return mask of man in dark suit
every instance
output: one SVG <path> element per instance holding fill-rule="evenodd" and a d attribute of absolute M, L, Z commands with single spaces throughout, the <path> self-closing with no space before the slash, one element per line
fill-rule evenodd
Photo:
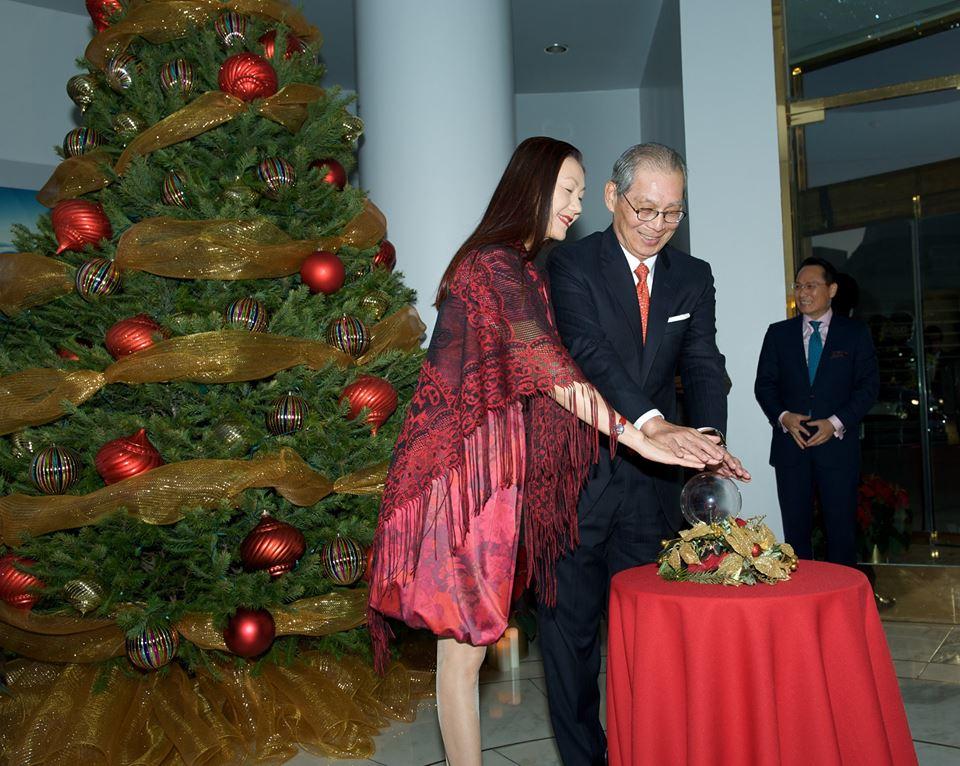
<path fill-rule="evenodd" d="M 794 547 L 800 558 L 812 558 L 811 538 L 815 490 L 819 495 L 827 539 L 827 560 L 853 566 L 856 562 L 855 519 L 860 463 L 859 425 L 877 398 L 880 383 L 876 356 L 868 326 L 863 323 L 832 312 L 831 301 L 837 290 L 837 275 L 831 263 L 818 258 L 806 258 L 797 274 L 794 289 L 800 316 L 769 325 L 760 354 L 755 385 L 755 396 L 773 428 L 770 462 L 775 468 L 785 540 Z"/>
<path fill-rule="evenodd" d="M 715 294 L 710 265 L 667 245 L 684 216 L 686 169 L 679 154 L 660 144 L 643 144 L 629 148 L 615 164 L 612 178 L 604 187 L 605 202 L 614 219 L 611 227 L 575 243 L 556 246 L 549 259 L 551 295 L 559 333 L 581 370 L 620 414 L 646 433 L 666 435 L 680 448 L 693 448 L 706 437 L 694 428 L 678 427 L 675 377 L 679 371 L 683 385 L 685 410 L 692 424 L 722 433 L 727 424 L 725 365 L 715 343 Z M 599 718 L 600 619 L 605 606 L 610 576 L 622 570 L 654 561 L 663 539 L 673 537 L 680 524 L 680 472 L 620 453 L 613 459 L 604 450 L 582 492 L 578 506 L 580 546 L 558 562 L 557 607 L 539 607 L 540 637 L 551 717 L 560 753 L 566 766 L 605 764 L 606 742 Z M 737 459 L 729 455 L 717 469 L 732 477 L 749 478 Z"/>

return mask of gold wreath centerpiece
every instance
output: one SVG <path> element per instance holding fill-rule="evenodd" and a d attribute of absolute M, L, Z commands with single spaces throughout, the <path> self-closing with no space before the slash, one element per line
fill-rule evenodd
<path fill-rule="evenodd" d="M 664 547 L 658 558 L 658 575 L 667 580 L 678 580 L 709 584 L 739 585 L 770 584 L 790 579 L 790 573 L 797 569 L 798 559 L 791 545 L 779 542 L 760 516 L 746 520 L 728 516 L 711 523 L 700 521 L 691 528 L 681 531 L 679 538 L 664 542 Z"/>

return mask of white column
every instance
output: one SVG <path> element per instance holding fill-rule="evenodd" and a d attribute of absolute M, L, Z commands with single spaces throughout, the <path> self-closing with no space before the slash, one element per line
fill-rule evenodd
<path fill-rule="evenodd" d="M 513 149 L 514 124 L 511 26 L 508 0 L 356 0 L 358 111 L 366 126 L 359 157 L 361 184 L 388 219 L 388 238 L 397 246 L 397 268 L 418 294 L 417 308 L 430 331 L 436 315 L 432 305 L 441 275 L 458 247 L 476 226 Z"/>
<path fill-rule="evenodd" d="M 691 253 L 710 262 L 716 279 L 718 340 L 733 386 L 729 398 L 730 446 L 753 474 L 753 483 L 742 488 L 745 516 L 766 514 L 773 531 L 782 536 L 774 473 L 768 462 L 771 430 L 753 395 L 757 359 L 767 325 L 785 318 L 783 248 L 771 8 L 769 0 L 719 3 L 714 0 L 684 0 L 680 4 L 681 40 L 686 157 L 689 167 L 689 192 Z"/>

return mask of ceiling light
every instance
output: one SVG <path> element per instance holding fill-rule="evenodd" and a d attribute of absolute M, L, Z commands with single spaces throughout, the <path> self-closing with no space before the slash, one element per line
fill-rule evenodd
<path fill-rule="evenodd" d="M 544 48 L 544 51 L 548 54 L 557 54 L 557 55 L 565 53 L 568 51 L 568 46 L 564 44 L 560 43 L 552 43 Z"/>

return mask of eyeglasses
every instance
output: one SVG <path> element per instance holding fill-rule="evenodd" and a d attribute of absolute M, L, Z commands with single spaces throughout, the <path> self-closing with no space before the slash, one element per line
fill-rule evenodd
<path fill-rule="evenodd" d="M 664 211 L 648 208 L 643 208 L 637 209 L 628 200 L 625 195 L 621 194 L 625 202 L 636 215 L 639 222 L 647 222 L 655 220 L 658 216 L 663 215 L 664 223 L 670 225 L 676 225 L 680 223 L 686 215 L 686 211 L 680 210 L 668 211 Z"/>
<path fill-rule="evenodd" d="M 793 283 L 791 286 L 793 291 L 797 292 L 806 291 L 810 292 L 816 290 L 817 288 L 826 284 L 825 282 L 808 282 L 806 283 Z"/>

